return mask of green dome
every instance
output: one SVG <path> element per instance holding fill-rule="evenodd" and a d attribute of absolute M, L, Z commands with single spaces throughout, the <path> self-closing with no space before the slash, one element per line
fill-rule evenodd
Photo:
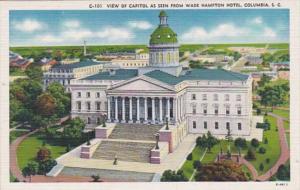
<path fill-rule="evenodd" d="M 162 10 L 163 11 L 160 11 L 159 17 L 167 17 L 167 13 L 166 12 Z"/>
<path fill-rule="evenodd" d="M 177 35 L 170 27 L 166 26 L 161 26 L 160 24 L 151 35 L 150 41 L 150 45 L 161 44 L 170 44 L 177 43 Z"/>

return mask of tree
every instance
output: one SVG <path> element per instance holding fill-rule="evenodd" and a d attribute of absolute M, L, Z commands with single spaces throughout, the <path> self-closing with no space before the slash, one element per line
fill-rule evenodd
<path fill-rule="evenodd" d="M 264 86 L 271 81 L 271 77 L 266 75 L 267 74 L 263 74 L 260 80 L 259 82 L 258 80 L 258 83 L 259 87 L 263 87 Z"/>
<path fill-rule="evenodd" d="M 263 171 L 264 170 L 264 166 L 263 163 L 260 163 L 259 168 L 260 171 Z"/>
<path fill-rule="evenodd" d="M 193 155 L 191 151 L 190 155 L 189 153 L 186 159 L 189 160 L 193 160 Z"/>
<path fill-rule="evenodd" d="M 257 139 L 253 138 L 251 141 L 251 145 L 256 148 L 259 146 L 259 141 Z"/>
<path fill-rule="evenodd" d="M 251 148 L 249 148 L 245 157 L 247 160 L 255 160 L 256 158 L 256 156 L 254 150 Z"/>
<path fill-rule="evenodd" d="M 164 170 L 162 177 L 161 176 L 161 181 L 166 182 L 170 182 L 175 181 L 179 182 L 180 181 L 188 181 L 188 180 L 184 175 L 182 170 L 179 170 L 176 172 L 177 171 L 167 170 L 165 172 Z"/>
<path fill-rule="evenodd" d="M 85 124 L 81 119 L 77 117 L 69 121 L 67 125 L 69 125 L 64 128 L 63 134 L 63 138 L 64 138 L 66 143 L 72 145 L 76 145 L 83 141 L 83 134 L 82 132 L 84 128 Z"/>
<path fill-rule="evenodd" d="M 215 138 L 210 132 L 209 130 L 207 134 L 208 135 L 203 135 L 202 137 L 198 137 L 196 140 L 197 147 L 198 146 L 203 148 L 207 148 L 209 153 L 210 151 L 211 153 L 211 148 L 215 145 L 219 143 L 218 139 Z"/>
<path fill-rule="evenodd" d="M 39 164 L 38 171 L 38 173 L 44 175 L 51 171 L 52 168 L 56 165 L 57 165 L 57 164 L 56 160 L 55 160 L 51 158 L 45 161 L 37 163 Z"/>
<path fill-rule="evenodd" d="M 35 66 L 30 66 L 25 72 L 28 77 L 33 80 L 41 81 L 43 77 L 43 73 L 41 69 L 41 67 Z"/>
<path fill-rule="evenodd" d="M 278 168 L 276 175 L 276 177 L 280 180 L 287 181 L 285 180 L 290 180 L 290 165 L 280 165 Z"/>
<path fill-rule="evenodd" d="M 25 178 L 28 177 L 30 178 L 30 183 L 32 179 L 32 176 L 36 175 L 38 171 L 38 164 L 36 162 L 32 161 L 30 161 L 27 165 L 27 166 L 23 168 L 22 173 L 22 174 Z"/>
<path fill-rule="evenodd" d="M 36 156 L 36 160 L 39 162 L 43 162 L 50 159 L 51 157 L 51 152 L 48 148 L 44 147 L 40 147 L 38 151 Z"/>
<path fill-rule="evenodd" d="M 259 150 L 260 155 L 261 154 L 265 154 L 266 153 L 266 149 L 264 147 L 260 147 Z"/>
<path fill-rule="evenodd" d="M 38 97 L 36 103 L 36 109 L 37 113 L 38 113 L 43 116 L 50 116 L 54 114 L 56 106 L 54 98 L 49 94 L 48 93 L 44 93 L 39 96 Z"/>
<path fill-rule="evenodd" d="M 54 99 L 56 106 L 56 112 L 59 117 L 62 117 L 69 113 L 69 112 L 71 105 L 70 93 L 67 93 L 65 90 L 64 86 L 57 82 L 53 82 L 47 87 L 46 92 L 50 94 Z"/>
<path fill-rule="evenodd" d="M 238 137 L 240 138 L 235 139 L 234 144 L 237 148 L 238 147 L 245 149 L 243 148 L 247 148 L 247 144 L 246 139 L 242 138 Z"/>
<path fill-rule="evenodd" d="M 202 165 L 200 161 L 199 160 L 195 160 L 193 163 L 193 168 L 197 170 L 199 170 L 200 169 Z"/>
<path fill-rule="evenodd" d="M 196 172 L 195 176 L 195 180 L 198 181 L 247 181 L 247 177 L 240 166 L 231 161 L 227 160 L 228 161 L 217 162 L 205 164 L 202 165 L 201 169 Z"/>

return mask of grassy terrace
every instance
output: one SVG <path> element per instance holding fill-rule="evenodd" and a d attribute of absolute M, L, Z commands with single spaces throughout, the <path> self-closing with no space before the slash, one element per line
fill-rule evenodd
<path fill-rule="evenodd" d="M 276 125 L 276 119 L 270 116 L 265 117 L 268 119 L 271 125 L 271 129 L 267 131 L 264 131 L 264 139 L 267 138 L 268 140 L 268 145 L 261 142 L 259 147 L 263 147 L 267 149 L 265 154 L 260 154 L 258 151 L 259 148 L 256 149 L 256 160 L 250 161 L 254 166 L 260 175 L 264 173 L 270 169 L 274 165 L 278 159 L 280 155 L 280 147 L 279 140 L 278 131 L 276 131 L 277 126 Z M 219 144 L 215 145 L 211 150 L 211 152 L 206 152 L 206 153 L 201 162 L 202 164 L 214 162 L 219 152 L 221 147 L 225 155 L 227 151 L 227 140 L 221 140 Z M 189 179 L 193 172 L 193 165 L 194 160 L 198 160 L 203 154 L 204 150 L 196 146 L 193 150 L 193 161 L 186 160 L 181 169 L 182 169 L 185 175 Z M 237 148 L 235 147 L 233 142 L 231 142 L 231 152 L 236 155 L 238 152 Z M 246 155 L 248 148 L 244 149 L 241 149 L 241 154 Z M 259 169 L 259 165 L 263 162 L 264 168 L 261 172 Z M 266 160 L 268 157 L 270 161 L 267 165 Z M 248 147 L 251 147 L 250 142 L 247 142 Z"/>
<path fill-rule="evenodd" d="M 256 160 L 250 161 L 254 166 L 258 172 L 259 175 L 264 173 L 268 170 L 275 164 L 278 159 L 280 155 L 280 147 L 278 131 L 276 131 L 277 126 L 276 123 L 276 119 L 270 116 L 266 116 L 265 118 L 269 121 L 271 125 L 271 129 L 264 132 L 263 138 L 265 139 L 266 137 L 268 140 L 268 144 L 260 143 L 260 147 L 262 147 L 266 148 L 266 152 L 267 153 L 263 154 L 258 153 L 258 149 L 257 147 L 256 154 Z M 262 162 L 264 166 L 264 168 L 261 172 L 259 169 L 259 166 Z M 271 161 L 267 164 L 265 160 L 267 159 L 268 157 L 270 160 Z"/>
<path fill-rule="evenodd" d="M 43 143 L 42 132 L 38 132 L 34 134 L 25 139 L 20 145 L 17 150 L 17 158 L 20 169 L 22 169 L 26 166 L 29 161 L 34 160 L 34 159 L 39 148 L 40 147 L 41 147 Z M 66 147 L 62 145 L 62 143 L 58 141 L 55 142 L 50 140 L 51 141 L 46 141 L 46 147 L 50 149 L 52 157 L 54 159 L 65 153 L 65 151 Z"/>
<path fill-rule="evenodd" d="M 198 148 L 200 147 L 195 147 L 192 152 L 193 156 L 193 160 L 186 160 L 186 161 L 183 165 L 181 169 L 183 170 L 185 176 L 189 179 L 193 173 L 194 169 L 193 166 L 193 162 L 196 160 L 200 160 L 200 159 L 204 153 L 205 152 L 204 149 Z"/>
<path fill-rule="evenodd" d="M 275 114 L 280 116 L 289 120 L 290 115 L 288 114 L 290 114 L 289 111 L 289 110 L 274 109 L 273 112 Z"/>

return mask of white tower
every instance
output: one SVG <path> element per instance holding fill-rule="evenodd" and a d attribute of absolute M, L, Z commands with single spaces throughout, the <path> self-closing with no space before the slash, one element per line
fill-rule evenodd
<path fill-rule="evenodd" d="M 86 48 L 86 40 L 84 40 L 84 53 L 83 51 L 85 57 L 87 55 Z"/>

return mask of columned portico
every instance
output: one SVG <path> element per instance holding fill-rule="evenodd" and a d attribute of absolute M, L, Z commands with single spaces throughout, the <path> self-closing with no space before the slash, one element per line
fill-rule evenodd
<path fill-rule="evenodd" d="M 137 97 L 120 95 L 121 96 L 108 96 L 108 104 L 107 102 L 108 108 L 108 122 L 114 121 L 112 122 L 133 123 L 140 123 L 142 122 L 146 124 L 148 123 L 155 124 L 161 124 L 165 122 L 165 118 L 168 117 L 170 122 L 176 122 L 175 118 L 178 118 L 178 113 L 177 109 L 179 108 L 178 103 L 176 103 L 176 99 L 172 97 L 158 97 L 150 96 L 152 97 L 141 96 Z M 113 117 L 113 119 L 110 118 Z"/>

